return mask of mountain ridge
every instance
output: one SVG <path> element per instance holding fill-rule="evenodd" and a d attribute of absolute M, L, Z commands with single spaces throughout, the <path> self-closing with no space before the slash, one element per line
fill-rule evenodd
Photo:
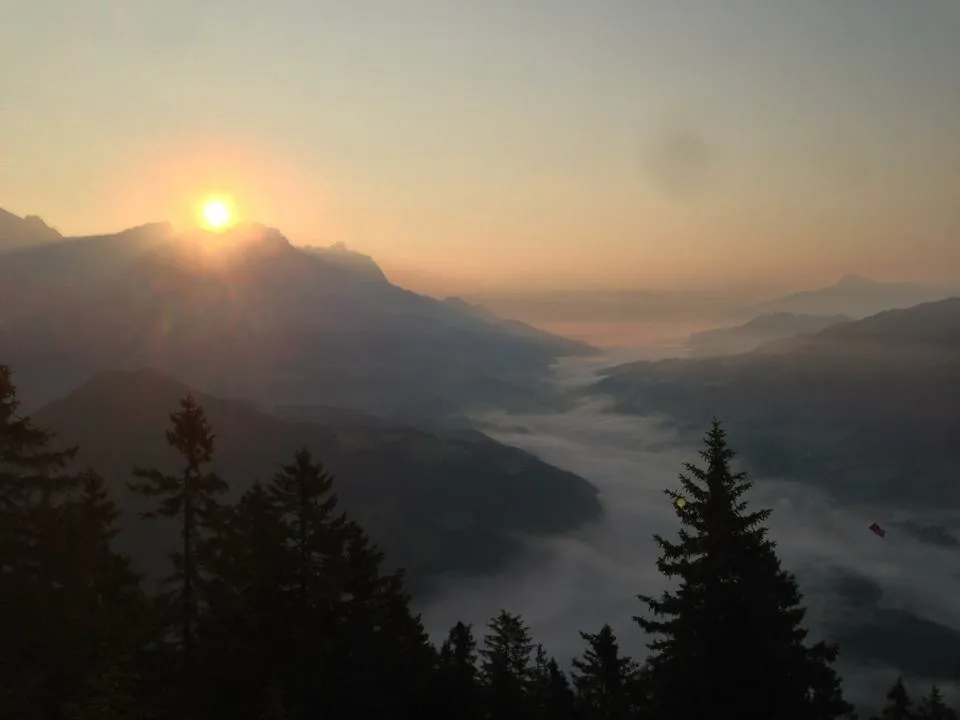
<path fill-rule="evenodd" d="M 60 233 L 45 223 L 40 217 L 33 215 L 19 216 L 0 207 L 0 253 L 20 248 L 56 242 L 62 239 Z"/>
<path fill-rule="evenodd" d="M 691 334 L 686 343 L 688 357 L 701 357 L 723 355 L 731 355 L 749 351 L 769 342 L 804 334 L 814 333 L 833 325 L 853 321 L 852 317 L 845 315 L 812 315 L 781 312 L 759 315 L 740 325 L 707 330 Z"/>
<path fill-rule="evenodd" d="M 478 401 L 531 402 L 551 396 L 543 371 L 560 355 L 593 353 L 588 345 L 545 333 L 519 333 L 508 322 L 489 319 L 385 282 L 374 282 L 340 260 L 344 250 L 333 250 L 338 259 L 294 247 L 278 230 L 250 224 L 226 233 L 171 234 L 168 224 L 149 224 L 111 235 L 91 236 L 6 253 L 0 268 L 0 342 L 13 349 L 9 361 L 21 374 L 25 397 L 35 405 L 58 396 L 99 370 L 151 365 L 219 395 L 239 396 L 269 404 L 315 404 L 341 406 L 374 413 L 438 416 L 458 412 Z"/>
<path fill-rule="evenodd" d="M 960 293 L 960 286 L 926 284 L 907 282 L 888 282 L 878 281 L 858 274 L 847 274 L 831 285 L 811 290 L 800 291 L 755 304 L 743 310 L 748 316 L 778 313 L 821 315 L 844 314 L 858 320 L 886 310 L 909 307 L 922 303 L 945 299 Z"/>
<path fill-rule="evenodd" d="M 960 508 L 960 487 L 943 481 L 960 460 L 957 438 L 960 427 L 960 298 L 948 298 L 829 327 L 818 333 L 777 341 L 743 354 L 726 357 L 629 363 L 612 368 L 588 392 L 612 397 L 618 411 L 641 414 L 664 414 L 688 440 L 714 413 L 721 414 L 726 425 L 741 438 L 744 455 L 758 473 L 780 477 L 800 477 L 827 491 L 860 502 L 881 500 Z"/>

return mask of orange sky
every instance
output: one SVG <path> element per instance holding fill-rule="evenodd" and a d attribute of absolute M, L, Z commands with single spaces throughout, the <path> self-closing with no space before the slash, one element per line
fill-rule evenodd
<path fill-rule="evenodd" d="M 365 9 L 358 3 L 288 0 L 280 10 L 266 4 L 168 2 L 164 4 L 103 0 L 96 11 L 67 0 L 34 0 L 6 13 L 0 29 L 0 206 L 19 214 L 38 214 L 66 234 L 106 232 L 157 219 L 187 224 L 199 197 L 228 192 L 244 218 L 277 226 L 297 244 L 343 242 L 374 257 L 398 283 L 438 294 L 567 287 L 723 287 L 746 283 L 795 288 L 831 281 L 851 271 L 883 278 L 946 280 L 960 276 L 960 88 L 956 81 L 960 47 L 949 28 L 960 26 L 960 5 L 941 2 L 918 14 L 889 1 L 697 3 L 697 12 L 653 2 L 540 0 L 524 3 L 417 0 Z"/>

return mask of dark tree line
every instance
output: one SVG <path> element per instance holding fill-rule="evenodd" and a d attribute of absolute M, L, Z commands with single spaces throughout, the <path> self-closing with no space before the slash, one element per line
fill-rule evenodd
<path fill-rule="evenodd" d="M 838 649 L 822 643 L 807 645 L 800 594 L 793 577 L 782 568 L 763 525 L 769 511 L 748 511 L 741 497 L 750 484 L 729 466 L 733 455 L 718 422 L 706 436 L 702 467 L 687 464 L 677 513 L 681 528 L 676 542 L 659 537 L 659 571 L 676 582 L 659 598 L 641 597 L 649 613 L 634 620 L 654 638 L 643 665 L 622 653 L 610 625 L 581 634 L 585 648 L 567 672 L 535 642 L 522 618 L 503 609 L 478 636 L 470 625 L 458 622 L 438 648 L 431 644 L 404 591 L 403 573 L 386 571 L 383 556 L 359 525 L 339 510 L 332 476 L 304 449 L 268 481 L 255 484 L 233 505 L 220 500 L 228 484 L 209 469 L 216 438 L 201 406 L 189 395 L 172 415 L 167 441 L 182 457 L 181 471 L 171 475 L 152 468 L 133 468 L 130 489 L 153 503 L 143 519 L 176 523 L 179 541 L 169 550 L 173 570 L 159 593 L 148 595 L 129 558 L 113 548 L 119 512 L 102 478 L 93 471 L 68 471 L 77 449 L 54 450 L 51 435 L 19 415 L 10 369 L 0 365 L 0 717 L 16 720 L 213 720 L 303 720 L 315 718 L 410 718 L 624 720 L 691 720 L 718 714 L 742 719 L 825 720 L 851 714 L 832 666 Z M 899 680 L 888 695 L 881 720 L 958 720 L 936 689 L 914 706 Z"/>

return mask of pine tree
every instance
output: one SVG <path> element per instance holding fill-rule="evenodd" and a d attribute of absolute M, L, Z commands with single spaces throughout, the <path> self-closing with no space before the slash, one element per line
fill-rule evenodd
<path fill-rule="evenodd" d="M 52 448 L 53 434 L 34 425 L 30 419 L 19 414 L 17 392 L 9 366 L 0 365 L 0 639 L 0 706 L 12 717 L 28 718 L 37 717 L 56 700 L 51 694 L 53 680 L 49 659 L 65 649 L 56 634 L 55 611 L 56 585 L 51 572 L 60 563 L 57 554 L 62 508 L 77 480 L 63 471 L 76 452 L 76 447 L 58 451 Z"/>
<path fill-rule="evenodd" d="M 887 702 L 881 712 L 880 720 L 914 720 L 913 703 L 905 686 L 902 677 L 898 677 L 896 681 L 887 692 L 886 697 Z"/>
<path fill-rule="evenodd" d="M 320 463 L 315 463 L 309 451 L 302 449 L 296 453 L 293 463 L 282 467 L 274 477 L 268 491 L 280 517 L 287 527 L 286 559 L 284 566 L 293 599 L 295 612 L 305 617 L 311 614 L 329 611 L 338 599 L 342 584 L 344 560 L 342 554 L 347 532 L 347 519 L 343 513 L 337 511 L 338 499 L 333 490 L 333 476 L 325 471 Z"/>
<path fill-rule="evenodd" d="M 531 717 L 539 718 L 543 720 L 570 720 L 577 717 L 575 697 L 568 680 L 559 667 L 555 659 L 548 658 L 542 644 L 537 644 L 535 649 L 530 692 L 532 704 Z"/>
<path fill-rule="evenodd" d="M 284 662 L 284 648 L 289 636 L 282 593 L 282 569 L 286 529 L 270 496 L 262 484 L 256 482 L 225 515 L 224 530 L 208 582 L 209 604 L 201 618 L 199 627 L 200 649 L 204 664 L 211 670 L 208 690 L 217 713 L 237 718 L 256 717 L 259 707 L 268 696 L 275 710 L 277 693 L 281 699 L 285 689 L 279 678 Z M 274 674 L 268 689 L 263 687 L 265 670 Z"/>
<path fill-rule="evenodd" d="M 597 634 L 579 633 L 589 645 L 581 658 L 573 659 L 573 683 L 577 693 L 578 704 L 585 719 L 619 720 L 632 717 L 636 710 L 638 666 L 630 657 L 621 655 L 615 635 L 611 627 L 605 624 Z"/>
<path fill-rule="evenodd" d="M 214 436 L 204 410 L 191 393 L 180 402 L 180 408 L 170 416 L 172 428 L 166 432 L 167 443 L 183 457 L 185 464 L 180 474 L 168 475 L 157 469 L 135 468 L 133 475 L 140 480 L 128 483 L 131 490 L 148 498 L 159 498 L 156 510 L 143 513 L 145 519 L 166 518 L 179 522 L 180 548 L 171 554 L 175 569 L 168 582 L 177 586 L 175 596 L 179 611 L 177 625 L 180 645 L 184 712 L 193 712 L 195 697 L 194 689 L 196 664 L 194 660 L 197 622 L 201 611 L 201 590 L 205 569 L 211 562 L 212 536 L 222 529 L 223 511 L 215 497 L 227 490 L 227 483 L 206 468 L 212 459 Z"/>
<path fill-rule="evenodd" d="M 481 652 L 480 678 L 484 693 L 488 716 L 502 720 L 526 718 L 530 708 L 530 686 L 533 679 L 531 657 L 534 647 L 528 628 L 520 616 L 502 611 L 490 621 Z"/>
<path fill-rule="evenodd" d="M 551 658 L 547 664 L 547 682 L 543 692 L 540 716 L 544 720 L 573 720 L 581 717 L 576 705 L 576 698 L 568 679 L 559 666 L 555 659 Z"/>
<path fill-rule="evenodd" d="M 306 715 L 405 717 L 415 715 L 426 703 L 435 657 L 419 618 L 411 614 L 401 572 L 385 572 L 383 555 L 358 525 L 337 510 L 338 500 L 333 490 L 333 478 L 305 449 L 298 451 L 292 464 L 280 468 L 269 488 L 270 495 L 286 530 L 283 588 L 290 626 L 291 641 L 286 653 L 293 665 L 287 674 Z"/>
<path fill-rule="evenodd" d="M 635 617 L 635 621 L 654 638 L 643 680 L 651 717 L 684 720 L 720 713 L 739 718 L 777 718 L 781 720 L 825 720 L 842 716 L 852 708 L 842 700 L 838 678 L 829 664 L 836 658 L 836 648 L 822 644 L 805 646 L 806 630 L 801 626 L 805 613 L 794 577 L 783 570 L 763 524 L 771 511 L 748 512 L 742 496 L 751 487 L 744 473 L 733 473 L 729 464 L 735 453 L 729 448 L 721 424 L 715 419 L 701 452 L 706 468 L 686 463 L 687 474 L 680 474 L 684 503 L 673 504 L 682 525 L 677 543 L 655 536 L 662 553 L 657 565 L 662 574 L 679 582 L 679 588 L 658 598 L 639 596 L 657 619 Z M 681 495 L 666 491 L 675 500 Z"/>
<path fill-rule="evenodd" d="M 70 490 L 75 486 L 70 476 L 62 475 L 61 471 L 76 454 L 77 447 L 60 450 L 51 449 L 50 445 L 54 438 L 53 433 L 35 426 L 29 418 L 20 415 L 18 411 L 20 404 L 10 368 L 0 364 L 0 511 L 7 520 L 7 513 L 28 508 L 35 504 L 42 496 Z M 5 522 L 2 527 L 8 531 L 12 526 Z M 1 537 L 9 542 L 12 538 L 5 535 Z M 1 552 L 0 557 L 9 557 Z"/>
<path fill-rule="evenodd" d="M 922 699 L 916 712 L 915 716 L 917 720 L 957 720 L 957 714 L 954 710 L 947 706 L 941 693 L 938 687 L 935 685 L 931 687 L 930 694 L 926 697 Z"/>
<path fill-rule="evenodd" d="M 347 520 L 344 514 L 337 511 L 338 499 L 333 490 L 333 476 L 325 471 L 305 448 L 296 453 L 293 463 L 282 466 L 272 479 L 267 491 L 283 528 L 284 541 L 281 550 L 281 590 L 287 630 L 287 648 L 288 666 L 284 675 L 294 699 L 307 715 L 328 709 L 333 700 L 319 688 L 319 679 L 327 670 L 335 651 L 335 633 L 340 621 L 339 615 L 344 579 Z"/>
<path fill-rule="evenodd" d="M 437 717 L 461 717 L 466 719 L 479 717 L 479 692 L 477 662 L 477 643 L 470 625 L 459 621 L 449 632 L 439 650 L 434 694 Z"/>
<path fill-rule="evenodd" d="M 358 524 L 349 521 L 344 551 L 343 590 L 338 614 L 342 620 L 336 635 L 338 667 L 343 676 L 341 686 L 347 693 L 349 715 L 404 718 L 419 715 L 426 707 L 435 655 L 419 617 L 410 613 L 408 596 L 404 590 L 402 571 L 388 572 L 384 569 L 384 556 Z M 365 689 L 371 686 L 379 688 L 375 696 Z"/>
<path fill-rule="evenodd" d="M 35 583 L 39 578 L 41 557 L 44 553 L 43 539 L 51 537 L 51 531 L 55 530 L 59 505 L 76 486 L 76 478 L 63 472 L 78 450 L 75 446 L 61 451 L 52 449 L 53 433 L 35 426 L 29 417 L 18 414 L 19 402 L 9 366 L 0 365 L 0 589 L 11 599 L 19 582 L 19 590 L 26 590 L 24 583 Z"/>
<path fill-rule="evenodd" d="M 530 697 L 530 706 L 535 713 L 539 714 L 549 680 L 548 658 L 542 643 L 537 643 L 534 647 L 532 664 L 530 672 L 530 679 L 527 691 Z"/>
<path fill-rule="evenodd" d="M 79 475 L 80 490 L 78 496 L 65 506 L 61 517 L 59 551 L 61 562 L 56 570 L 59 615 L 58 632 L 66 650 L 62 675 L 55 684 L 62 693 L 72 691 L 76 700 L 68 700 L 75 713 L 89 712 L 98 717 L 124 717 L 132 711 L 138 680 L 135 665 L 136 656 L 152 635 L 147 599 L 141 588 L 141 578 L 132 568 L 130 558 L 114 549 L 112 545 L 118 531 L 119 511 L 108 493 L 103 479 L 91 469 Z"/>

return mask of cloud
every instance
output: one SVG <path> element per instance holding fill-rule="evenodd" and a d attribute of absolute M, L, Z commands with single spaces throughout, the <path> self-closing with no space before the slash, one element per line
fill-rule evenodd
<path fill-rule="evenodd" d="M 675 126 L 658 135 L 650 146 L 645 149 L 641 158 L 642 167 L 649 181 L 662 192 L 676 200 L 690 200 L 707 190 L 716 159 L 711 145 L 703 134 L 691 127 L 683 126 Z"/>
<path fill-rule="evenodd" d="M 458 620 L 473 623 L 479 636 L 490 617 L 502 608 L 522 614 L 537 639 L 564 664 L 583 650 L 578 630 L 593 632 L 607 621 L 615 628 L 624 651 L 642 659 L 647 639 L 631 618 L 646 611 L 636 594 L 657 594 L 668 586 L 655 567 L 657 552 L 652 535 L 674 536 L 679 525 L 664 489 L 678 487 L 677 475 L 685 461 L 698 460 L 699 447 L 681 446 L 667 425 L 657 419 L 613 414 L 604 399 L 591 399 L 562 414 L 529 415 L 487 414 L 483 419 L 497 440 L 523 448 L 556 465 L 584 476 L 599 488 L 606 515 L 601 523 L 564 537 L 531 539 L 525 555 L 499 576 L 451 582 L 423 612 L 430 633 L 438 639 Z M 809 609 L 808 624 L 815 638 L 845 636 L 852 645 L 840 654 L 848 694 L 876 699 L 897 674 L 924 676 L 924 663 L 910 667 L 910 638 L 896 635 L 906 633 L 905 617 L 929 630 L 943 626 L 942 642 L 953 641 L 950 628 L 960 628 L 960 556 L 949 546 L 925 543 L 914 534 L 897 533 L 889 523 L 887 538 L 880 539 L 866 529 L 873 520 L 884 524 L 892 508 L 841 505 L 814 488 L 782 478 L 753 478 L 756 484 L 748 499 L 755 507 L 771 507 L 770 531 L 785 567 L 797 575 Z M 558 379 L 566 388 L 583 387 L 600 370 L 597 361 L 566 362 L 558 367 Z M 891 654 L 897 658 L 902 640 L 904 659 L 897 668 L 889 667 Z"/>

